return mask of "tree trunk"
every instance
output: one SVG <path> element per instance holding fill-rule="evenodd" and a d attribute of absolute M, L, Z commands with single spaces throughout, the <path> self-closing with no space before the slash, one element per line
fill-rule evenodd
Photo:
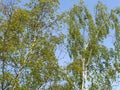
<path fill-rule="evenodd" d="M 82 64 L 82 90 L 86 90 L 86 86 L 87 74 L 87 69 L 85 65 L 85 59 L 83 59 Z"/>
<path fill-rule="evenodd" d="M 3 37 L 3 46 L 2 59 L 2 78 L 1 89 L 4 90 L 4 86 L 5 76 L 5 58 L 4 54 L 5 54 L 4 50 L 5 44 L 5 37 Z"/>

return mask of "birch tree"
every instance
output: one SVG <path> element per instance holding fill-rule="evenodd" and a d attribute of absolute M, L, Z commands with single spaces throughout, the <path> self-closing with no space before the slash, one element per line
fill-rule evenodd
<path fill-rule="evenodd" d="M 44 89 L 47 84 L 47 83 L 54 82 L 60 78 L 59 73 L 57 69 L 59 68 L 58 61 L 55 55 L 56 46 L 62 41 L 63 37 L 62 35 L 54 35 L 54 32 L 58 32 L 57 30 L 59 29 L 58 22 L 59 21 L 61 20 L 62 16 L 58 15 L 55 14 L 55 12 L 58 8 L 59 4 L 58 0 L 55 0 L 51 2 L 50 0 L 31 0 L 23 5 L 22 2 L 24 1 L 16 0 L 1 0 L 0 5 L 1 3 L 0 14 L 0 89 L 3 90 L 34 90 L 42 88 L 42 90 Z"/>
<path fill-rule="evenodd" d="M 87 90 L 88 88 L 91 90 L 100 90 L 98 89 L 107 90 L 111 90 L 112 88 L 112 83 L 116 78 L 116 74 L 119 69 L 118 70 L 114 67 L 115 61 L 116 63 L 117 64 L 116 66 L 118 69 L 119 59 L 120 61 L 119 56 L 120 51 L 118 49 L 120 45 L 119 44 L 119 34 L 118 36 L 119 30 L 118 31 L 119 25 L 119 9 L 113 10 L 108 10 L 106 6 L 100 2 L 96 5 L 94 15 L 92 14 L 84 4 L 82 1 L 79 5 L 74 5 L 74 7 L 69 11 L 68 22 L 67 20 L 68 26 L 68 37 L 67 35 L 68 41 L 68 50 L 70 57 L 73 61 L 68 66 L 68 71 L 73 74 L 72 75 L 71 78 L 76 84 L 79 88 L 79 90 Z M 107 39 L 111 33 L 112 30 L 114 30 L 114 32 L 118 32 L 112 37 L 116 37 L 116 42 L 112 42 L 111 46 L 112 45 L 115 43 L 115 47 L 113 48 L 107 48 L 109 47 L 104 44 L 105 43 L 105 39 Z M 115 48 L 116 49 L 118 50 L 115 51 Z M 114 58 L 116 56 L 117 59 Z M 116 60 L 118 61 L 117 63 Z M 89 82 L 89 87 L 88 85 Z"/>

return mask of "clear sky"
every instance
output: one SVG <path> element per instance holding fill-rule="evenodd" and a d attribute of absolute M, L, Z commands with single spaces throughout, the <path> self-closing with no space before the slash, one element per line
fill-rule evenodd
<path fill-rule="evenodd" d="M 87 6 L 91 13 L 92 13 L 94 12 L 94 8 L 98 1 L 100 1 L 106 5 L 109 9 L 115 9 L 116 7 L 120 7 L 120 0 L 84 0 L 86 6 Z M 64 11 L 67 11 L 71 9 L 69 8 L 72 8 L 74 4 L 79 4 L 79 1 L 81 0 L 59 0 L 60 2 L 60 8 L 58 12 L 61 13 Z M 60 57 L 61 57 L 61 58 L 59 62 L 61 65 L 67 65 L 65 64 L 70 62 L 70 61 L 69 57 L 65 50 L 64 49 L 64 53 L 63 51 Z M 103 43 L 107 46 L 112 47 L 112 43 L 111 45 L 112 40 L 111 37 L 107 39 L 106 38 L 106 43 Z M 120 90 L 120 85 L 116 87 L 115 86 L 113 90 Z M 30 1 L 28 0 L 23 0 L 25 1 L 21 3 L 24 3 Z M 59 51 L 57 53 L 59 57 L 59 53 L 62 51 Z M 68 29 L 66 27 L 63 29 Z"/>
<path fill-rule="evenodd" d="M 83 0 L 85 1 L 85 5 L 87 5 L 91 11 L 92 10 L 93 10 L 94 5 L 99 1 L 103 2 L 106 6 L 107 4 L 107 7 L 111 8 L 109 9 L 114 8 L 119 6 L 120 8 L 120 0 Z M 75 4 L 78 4 L 80 0 L 59 0 L 61 5 L 60 4 L 60 8 L 61 10 L 59 11 L 69 10 L 73 5 L 73 4 L 77 3 Z"/>
<path fill-rule="evenodd" d="M 120 7 L 120 0 L 84 0 L 86 6 L 87 6 L 91 13 L 92 13 L 94 12 L 94 8 L 98 1 L 100 1 L 108 7 L 108 9 L 114 9 L 118 7 Z M 59 0 L 60 2 L 60 7 L 59 11 L 61 14 L 61 12 L 70 10 L 70 8 L 72 8 L 74 4 L 79 4 L 79 1 L 81 0 Z M 104 44 L 110 48 L 111 47 L 113 47 L 111 43 L 114 39 L 111 37 L 110 37 L 104 41 L 106 41 Z M 65 54 L 64 58 L 60 61 L 61 65 L 64 65 L 70 61 L 68 57 L 68 54 Z M 120 86 L 120 84 L 117 83 L 117 85 L 119 85 L 119 86 L 115 86 L 113 89 L 114 90 L 120 90 Z"/>

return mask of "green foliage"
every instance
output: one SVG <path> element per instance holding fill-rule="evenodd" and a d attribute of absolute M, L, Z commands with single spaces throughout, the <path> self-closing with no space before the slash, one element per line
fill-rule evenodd
<path fill-rule="evenodd" d="M 58 20 L 56 19 L 61 17 L 56 15 L 55 12 L 57 9 L 59 4 L 58 0 L 55 0 L 51 2 L 49 1 L 42 2 L 44 1 L 39 0 L 33 1 L 35 0 L 30 0 L 30 2 L 27 2 L 23 8 L 19 7 L 19 5 L 22 1 L 21 2 L 18 0 L 18 3 L 10 4 L 11 3 L 6 1 L 0 2 L 3 4 L 2 9 L 0 12 L 0 67 L 0 71 L 2 71 L 0 74 L 0 81 L 1 83 L 0 88 L 3 90 L 5 89 L 10 90 L 29 90 L 27 89 L 33 90 L 38 89 L 45 84 L 49 82 L 59 80 L 58 69 L 60 68 L 58 64 L 58 60 L 55 55 L 56 46 L 61 43 L 64 38 L 64 35 L 57 36 L 53 36 L 53 33 L 55 29 L 59 29 L 60 28 L 55 28 L 60 19 Z M 11 5 L 11 8 L 10 6 L 6 5 Z"/>
<path fill-rule="evenodd" d="M 59 0 L 30 0 L 23 5 L 21 0 L 16 0 L 14 3 L 13 0 L 2 0 L 0 3 L 0 90 L 36 90 L 40 89 L 45 90 L 43 89 L 50 90 L 80 90 L 83 86 L 83 82 L 87 82 L 90 84 L 88 88 L 90 90 L 111 90 L 112 86 L 112 82 L 116 80 L 120 72 L 120 26 L 119 22 L 120 14 L 120 8 L 112 10 L 108 10 L 106 6 L 100 2 L 95 6 L 95 15 L 92 14 L 84 4 L 83 0 L 80 0 L 80 5 L 75 5 L 70 11 L 60 14 L 56 14 L 56 12 L 59 7 Z M 64 44 L 64 40 L 68 44 L 66 48 L 67 48 L 71 61 L 66 67 L 60 67 L 58 63 L 59 58 L 57 58 L 56 53 L 58 51 L 62 52 L 57 47 Z M 113 42 L 114 48 L 109 48 L 104 44 L 106 40 L 112 32 L 112 29 L 115 33 L 115 42 Z M 67 24 L 68 28 L 68 34 L 60 33 L 62 32 L 61 28 L 63 24 Z M 86 81 L 82 81 L 85 79 L 86 77 Z M 61 85 L 64 81 L 66 82 Z"/>
<path fill-rule="evenodd" d="M 73 77 L 78 77 L 72 81 L 76 82 L 80 88 L 83 82 L 83 80 L 81 84 L 78 84 L 78 82 L 80 79 L 80 78 L 84 79 L 84 76 L 79 74 L 80 73 L 84 73 L 86 69 L 87 75 L 87 81 L 85 82 L 92 82 L 90 83 L 96 82 L 96 84 L 95 85 L 90 87 L 90 90 L 96 90 L 100 88 L 99 86 L 101 86 L 105 84 L 102 82 L 114 81 L 117 75 L 115 74 L 120 71 L 119 70 L 118 67 L 119 69 L 118 63 L 120 63 L 118 59 L 119 58 L 120 60 L 118 53 L 120 53 L 120 52 L 112 49 L 112 53 L 111 51 L 108 47 L 104 45 L 105 39 L 109 37 L 110 34 L 112 29 L 115 30 L 116 34 L 115 36 L 117 39 L 116 45 L 115 48 L 119 48 L 120 45 L 118 40 L 119 36 L 117 33 L 119 33 L 119 29 L 118 31 L 119 25 L 118 26 L 119 18 L 119 9 L 109 11 L 105 5 L 100 2 L 99 1 L 95 8 L 95 17 L 90 13 L 86 6 L 82 2 L 80 5 L 76 5 L 71 9 L 69 13 L 69 17 L 67 23 L 69 27 L 68 26 L 68 31 L 69 33 L 67 37 L 68 39 L 68 51 L 70 56 L 73 61 L 73 62 L 68 65 L 68 71 L 69 69 L 71 73 L 72 71 Z M 85 60 L 85 64 L 83 67 L 84 59 Z M 106 80 L 106 78 L 107 77 L 110 79 Z M 114 65 L 113 62 L 116 62 Z M 113 57 L 117 56 L 116 57 L 116 58 Z M 81 64 L 78 63 L 81 62 Z M 111 84 L 112 83 L 108 84 L 111 85 Z"/>

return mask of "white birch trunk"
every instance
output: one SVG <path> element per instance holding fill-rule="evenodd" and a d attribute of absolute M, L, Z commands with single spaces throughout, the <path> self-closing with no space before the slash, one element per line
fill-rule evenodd
<path fill-rule="evenodd" d="M 82 90 L 87 90 L 86 87 L 87 75 L 87 69 L 85 65 L 85 59 L 83 59 L 82 64 Z"/>

